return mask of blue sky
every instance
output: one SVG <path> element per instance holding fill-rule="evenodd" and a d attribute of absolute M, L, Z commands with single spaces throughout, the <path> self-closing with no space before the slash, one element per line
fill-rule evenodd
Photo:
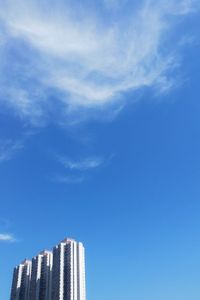
<path fill-rule="evenodd" d="M 45 248 L 49 249 L 66 236 L 83 241 L 86 248 L 87 300 L 134 300 L 196 300 L 200 298 L 200 200 L 200 122 L 199 81 L 200 65 L 199 6 L 197 1 L 134 1 L 124 0 L 72 1 L 28 1 L 0 0 L 0 222 L 0 299 L 8 300 L 13 267 L 26 257 L 30 258 Z"/>

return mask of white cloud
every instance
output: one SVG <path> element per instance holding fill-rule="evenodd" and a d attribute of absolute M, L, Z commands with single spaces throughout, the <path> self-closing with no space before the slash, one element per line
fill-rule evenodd
<path fill-rule="evenodd" d="M 69 157 L 57 156 L 58 163 L 59 161 L 65 169 L 67 174 L 63 175 L 54 175 L 51 179 L 56 182 L 70 184 L 77 184 L 81 183 L 87 179 L 88 179 L 88 172 L 90 172 L 95 169 L 99 168 L 101 166 L 105 163 L 104 159 L 100 157 L 93 157 L 95 156 L 83 158 L 78 160 L 70 159 Z"/>
<path fill-rule="evenodd" d="M 14 141 L 9 139 L 10 140 L 6 140 L 0 141 L 0 162 L 8 161 L 8 160 L 12 159 L 13 156 L 24 147 L 22 142 L 18 141 Z"/>
<path fill-rule="evenodd" d="M 184 15 L 186 14 L 195 12 L 198 8 L 199 10 L 199 2 L 195 0 L 196 1 L 192 0 L 182 0 L 180 4 L 180 8 L 178 4 L 177 5 L 177 9 L 178 13 Z"/>
<path fill-rule="evenodd" d="M 0 236 L 0 242 L 12 242 L 16 241 L 15 237 L 11 234 L 7 234 L 1 233 Z"/>
<path fill-rule="evenodd" d="M 59 160 L 63 165 L 66 169 L 75 170 L 83 171 L 97 168 L 98 167 L 104 163 L 103 159 L 99 157 L 88 157 L 84 159 L 76 160 L 72 160 L 68 158 L 62 157 L 60 157 Z"/>
<path fill-rule="evenodd" d="M 0 19 L 1 25 L 1 32 L 4 42 L 0 52 L 1 58 L 0 70 L 2 78 L 0 83 L 3 102 L 8 104 L 22 117 L 29 119 L 36 124 L 39 119 L 43 119 L 45 113 L 62 112 L 62 117 L 72 113 L 74 107 L 87 109 L 92 107 L 97 108 L 117 103 L 124 93 L 131 90 L 136 90 L 143 87 L 158 87 L 162 90 L 172 86 L 171 78 L 167 75 L 176 65 L 176 58 L 175 51 L 166 53 L 165 46 L 168 31 L 171 25 L 168 16 L 184 15 L 196 10 L 196 0 L 181 0 L 176 3 L 172 0 L 164 1 L 146 1 L 136 10 L 130 10 L 126 18 L 118 12 L 117 18 L 105 21 L 105 12 L 91 11 L 86 7 L 81 10 L 75 5 L 64 4 L 59 0 L 54 3 L 25 0 L 18 1 L 8 0 L 1 3 Z M 128 5 L 129 1 L 119 1 L 107 0 L 107 5 Z M 10 53 L 9 57 L 6 53 Z"/>

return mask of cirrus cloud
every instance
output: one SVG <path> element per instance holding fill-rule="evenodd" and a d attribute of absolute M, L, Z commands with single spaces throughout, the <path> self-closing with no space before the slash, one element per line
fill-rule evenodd
<path fill-rule="evenodd" d="M 0 141 L 0 163 L 12 159 L 13 156 L 24 147 L 23 143 L 20 141 L 14 141 L 10 139 L 6 139 L 8 140 L 4 140 Z"/>
<path fill-rule="evenodd" d="M 76 160 L 72 160 L 68 158 L 64 157 L 60 157 L 59 160 L 63 165 L 66 169 L 75 170 L 83 171 L 86 170 L 94 169 L 102 165 L 104 161 L 102 158 L 98 157 L 88 157 L 84 159 Z"/>
<path fill-rule="evenodd" d="M 175 50 L 166 52 L 167 36 L 172 29 L 173 20 L 196 10 L 196 0 L 182 0 L 177 3 L 173 1 L 144 1 L 137 9 L 131 6 L 126 17 L 117 10 L 116 15 L 110 12 L 116 4 L 128 10 L 129 1 L 102 1 L 105 5 L 98 14 L 97 10 L 89 9 L 89 5 L 72 5 L 71 1 L 64 3 L 60 0 L 55 3 L 22 0 L 17 2 L 13 0 L 9 0 L 5 2 L 0 1 L 1 6 L 0 19 L 1 58 L 0 71 L 1 103 L 11 108 L 22 118 L 28 119 L 34 124 L 44 120 L 44 116 L 57 114 L 65 117 L 80 109 L 102 108 L 117 103 L 127 91 L 134 91 L 143 87 L 158 87 L 162 90 L 170 88 L 173 84 L 172 78 L 168 75 L 168 71 L 172 71 L 177 65 Z M 110 16 L 109 20 L 105 20 L 106 16 Z"/>
<path fill-rule="evenodd" d="M 63 176 L 63 172 L 62 170 L 62 175 L 53 175 L 51 179 L 55 182 L 56 182 L 68 184 L 74 183 L 72 184 L 80 184 L 90 177 L 88 177 L 90 172 L 95 170 L 99 168 L 105 164 L 105 159 L 101 157 L 94 156 L 90 156 L 82 158 L 76 159 L 72 159 L 68 157 L 64 156 L 57 156 L 57 159 L 59 163 L 63 166 L 65 170 L 65 174 Z"/>
<path fill-rule="evenodd" d="M 0 242 L 12 242 L 16 241 L 15 237 L 11 234 L 0 233 Z"/>

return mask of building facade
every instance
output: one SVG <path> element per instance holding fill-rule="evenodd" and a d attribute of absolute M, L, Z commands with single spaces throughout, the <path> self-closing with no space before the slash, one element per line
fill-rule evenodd
<path fill-rule="evenodd" d="M 51 282 L 52 262 L 52 252 L 50 251 L 44 251 L 32 259 L 32 268 L 30 282 L 29 300 L 49 300 L 50 298 Z"/>
<path fill-rule="evenodd" d="M 53 252 L 53 259 L 52 282 L 52 296 L 51 300 L 86 300 L 85 285 L 85 259 L 84 248 L 82 244 L 71 239 L 64 239 L 61 243 L 54 247 Z"/>
<path fill-rule="evenodd" d="M 65 239 L 53 248 L 53 251 L 44 251 L 40 253 L 30 261 L 26 260 L 14 269 L 12 287 L 10 300 L 86 300 L 85 281 L 85 256 L 83 244 L 72 239 Z"/>
<path fill-rule="evenodd" d="M 31 267 L 32 265 L 30 260 L 24 260 L 19 266 L 15 267 L 13 274 L 13 280 L 12 284 L 11 295 L 10 299 L 13 300 L 25 300 L 29 299 L 30 282 L 31 272 Z"/>

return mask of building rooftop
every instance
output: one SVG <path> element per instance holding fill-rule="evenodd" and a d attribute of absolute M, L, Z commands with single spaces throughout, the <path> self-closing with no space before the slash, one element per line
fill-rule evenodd
<path fill-rule="evenodd" d="M 65 238 L 65 239 L 61 241 L 61 243 L 74 242 L 75 242 L 75 239 L 69 238 Z"/>
<path fill-rule="evenodd" d="M 51 254 L 53 252 L 49 250 L 44 250 L 39 253 L 39 254 L 43 255 L 47 254 Z"/>
<path fill-rule="evenodd" d="M 25 259 L 21 262 L 22 265 L 26 265 L 31 263 L 31 260 Z"/>

